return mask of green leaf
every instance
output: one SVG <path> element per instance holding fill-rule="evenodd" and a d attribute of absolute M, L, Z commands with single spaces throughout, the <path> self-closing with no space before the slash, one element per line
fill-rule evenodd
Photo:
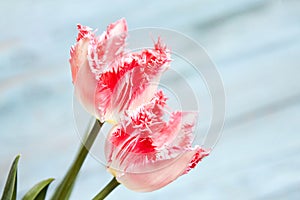
<path fill-rule="evenodd" d="M 17 171 L 18 163 L 20 156 L 19 154 L 14 160 L 11 167 L 6 183 L 4 189 L 1 199 L 2 200 L 16 200 L 17 188 Z"/>
<path fill-rule="evenodd" d="M 35 186 L 28 191 L 22 199 L 23 200 L 44 200 L 46 196 L 47 190 L 50 184 L 54 179 L 53 178 L 49 178 L 49 179 L 44 180 L 35 185 Z"/>

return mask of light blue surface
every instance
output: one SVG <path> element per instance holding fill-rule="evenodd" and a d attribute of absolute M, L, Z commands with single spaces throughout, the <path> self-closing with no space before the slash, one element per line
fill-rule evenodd
<path fill-rule="evenodd" d="M 105 1 L 28 1 L 2 1 L 0 8 L 0 71 L 0 191 L 2 190 L 9 167 L 15 155 L 22 153 L 19 168 L 19 197 L 38 181 L 50 177 L 58 178 L 49 189 L 50 193 L 63 175 L 72 160 L 79 145 L 79 140 L 75 130 L 72 107 L 72 95 L 73 89 L 68 61 L 70 46 L 75 42 L 77 22 L 103 31 L 106 25 L 122 17 L 126 17 L 130 29 L 148 26 L 160 26 L 177 30 L 187 34 L 203 45 L 217 65 L 223 79 L 227 98 L 227 116 L 222 139 L 209 157 L 199 164 L 197 168 L 161 190 L 150 193 L 135 193 L 122 186 L 112 193 L 108 199 L 196 199 L 208 200 L 213 199 L 300 199 L 300 129 L 299 125 L 300 117 L 300 62 L 299 58 L 300 48 L 300 0 L 274 0 L 262 1 L 256 0 L 222 1 L 218 0 L 158 1 L 133 1 L 129 3 L 119 0 Z M 85 164 L 71 199 L 90 199 L 112 178 L 99 163 L 89 157 Z"/>

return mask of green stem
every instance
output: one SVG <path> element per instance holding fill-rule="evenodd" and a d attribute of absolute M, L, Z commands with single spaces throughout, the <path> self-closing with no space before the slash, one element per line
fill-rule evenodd
<path fill-rule="evenodd" d="M 54 194 L 51 199 L 54 200 L 64 200 L 69 199 L 69 197 L 71 193 L 78 174 L 85 159 L 99 132 L 103 124 L 98 120 L 96 120 L 85 141 L 83 145 L 82 143 L 79 151 L 75 159 L 72 164 L 61 183 L 58 186 L 54 193 Z"/>
<path fill-rule="evenodd" d="M 102 189 L 103 190 L 99 192 L 92 200 L 102 200 L 116 188 L 120 183 L 116 181 L 118 180 L 115 179 L 115 177 L 104 187 L 106 188 Z"/>

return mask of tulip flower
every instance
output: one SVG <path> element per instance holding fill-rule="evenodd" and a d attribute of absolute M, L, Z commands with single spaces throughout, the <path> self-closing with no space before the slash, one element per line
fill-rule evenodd
<path fill-rule="evenodd" d="M 106 143 L 105 150 L 108 171 L 114 175 L 118 182 L 124 185 L 128 188 L 135 191 L 148 192 L 159 189 L 168 184 L 189 171 L 196 166 L 201 159 L 208 155 L 208 152 L 199 146 L 192 147 L 193 133 L 196 121 L 196 112 L 171 112 L 168 122 L 165 120 L 167 111 L 166 100 L 167 100 L 162 91 L 157 91 L 151 101 L 140 106 L 136 110 L 128 112 L 125 118 L 118 124 L 114 126 L 108 135 Z"/>
<path fill-rule="evenodd" d="M 71 49 L 71 56 L 70 60 L 72 75 L 72 79 L 75 90 L 75 95 L 86 110 L 102 122 L 107 121 L 116 123 L 124 112 L 135 108 L 146 102 L 150 101 L 157 88 L 158 83 L 161 75 L 168 67 L 170 62 L 170 51 L 162 43 L 159 38 L 152 49 L 146 49 L 136 52 L 125 52 L 125 43 L 127 35 L 127 25 L 125 19 L 120 19 L 114 23 L 110 24 L 102 35 L 96 36 L 92 29 L 86 26 L 78 25 L 79 35 L 78 33 L 77 42 Z"/>

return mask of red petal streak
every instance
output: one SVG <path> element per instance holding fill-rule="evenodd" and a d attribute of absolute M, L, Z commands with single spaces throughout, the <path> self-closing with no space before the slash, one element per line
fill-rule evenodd
<path fill-rule="evenodd" d="M 139 135 L 132 133 L 127 133 L 124 128 L 117 128 L 111 135 L 110 142 L 115 152 L 114 155 L 115 155 L 114 159 L 118 159 L 122 162 L 128 157 L 129 157 L 133 154 L 137 156 L 139 156 L 142 154 L 146 154 L 150 153 L 155 152 L 155 148 L 153 145 L 152 139 L 149 137 L 142 137 Z"/>
<path fill-rule="evenodd" d="M 79 25 L 78 23 L 77 28 L 79 32 L 76 40 L 78 43 L 81 39 L 86 38 L 87 38 L 93 35 L 92 31 L 91 33 L 92 29 L 91 28 L 87 26 L 82 26 L 80 23 Z"/>
<path fill-rule="evenodd" d="M 209 152 L 199 147 L 198 148 L 198 149 L 196 153 L 194 155 L 187 168 L 185 172 L 183 173 L 188 173 L 191 169 L 195 168 L 198 163 L 205 157 L 209 155 Z"/>

